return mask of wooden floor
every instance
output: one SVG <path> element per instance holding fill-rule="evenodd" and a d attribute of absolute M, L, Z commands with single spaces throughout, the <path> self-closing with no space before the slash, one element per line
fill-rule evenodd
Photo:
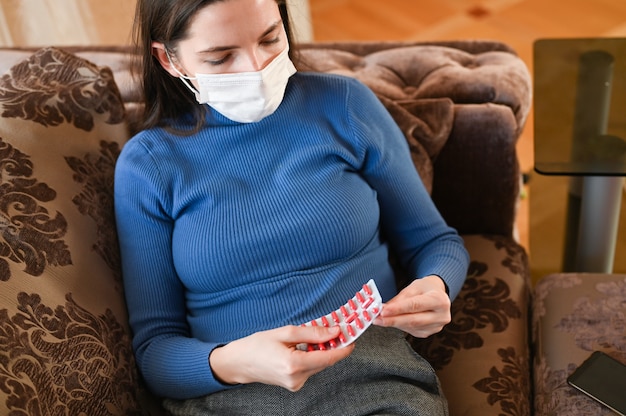
<path fill-rule="evenodd" d="M 299 20 L 310 20 L 311 28 L 303 31 L 305 37 L 320 41 L 361 40 L 433 40 L 492 39 L 507 43 L 516 50 L 532 72 L 532 48 L 534 40 L 547 37 L 626 37 L 626 0 L 311 0 L 307 6 L 304 0 L 290 0 L 296 3 Z M 26 46 L 86 44 L 110 45 L 129 42 L 135 0 L 0 0 L 0 46 Z M 532 175 L 522 204 L 518 224 L 520 240 L 529 251 L 534 277 L 560 270 L 568 179 L 542 176 L 533 173 L 533 119 L 531 115 L 518 146 L 522 169 Z M 615 270 L 626 273 L 626 203 L 623 204 Z"/>

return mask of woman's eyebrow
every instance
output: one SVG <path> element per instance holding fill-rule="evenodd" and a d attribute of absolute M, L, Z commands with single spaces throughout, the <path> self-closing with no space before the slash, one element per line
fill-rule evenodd
<path fill-rule="evenodd" d="M 282 20 L 279 20 L 275 22 L 264 32 L 262 34 L 259 38 L 259 40 L 263 39 L 265 37 L 276 30 L 281 24 L 282 26 Z"/>
<path fill-rule="evenodd" d="M 221 52 L 236 49 L 240 46 L 232 45 L 226 45 L 224 46 L 220 46 L 212 47 L 198 51 L 196 52 L 199 54 L 204 54 L 208 53 Z M 266 30 L 259 36 L 259 41 L 273 32 L 282 24 L 282 19 L 275 22 Z"/>

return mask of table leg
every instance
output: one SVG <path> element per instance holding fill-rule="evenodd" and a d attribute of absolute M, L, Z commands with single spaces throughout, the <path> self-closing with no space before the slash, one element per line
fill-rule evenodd
<path fill-rule="evenodd" d="M 580 272 L 588 272 L 611 273 L 613 268 L 614 259 L 620 212 L 622 187 L 624 183 L 624 177 L 589 176 L 583 178 L 582 198 L 576 255 L 576 270 Z"/>
<path fill-rule="evenodd" d="M 572 272 L 576 272 L 576 255 L 578 243 L 578 237 L 579 229 L 583 182 L 584 177 L 579 176 L 569 178 L 568 200 L 567 198 L 564 249 L 562 263 L 562 271 L 567 273 Z"/>

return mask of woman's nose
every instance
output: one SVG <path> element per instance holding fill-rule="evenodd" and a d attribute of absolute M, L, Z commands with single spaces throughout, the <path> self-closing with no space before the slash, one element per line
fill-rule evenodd
<path fill-rule="evenodd" d="M 268 57 L 267 55 L 262 53 L 258 51 L 251 51 L 247 53 L 246 64 L 247 68 L 243 71 L 250 72 L 256 72 L 261 70 L 267 66 L 272 59 L 272 57 Z"/>

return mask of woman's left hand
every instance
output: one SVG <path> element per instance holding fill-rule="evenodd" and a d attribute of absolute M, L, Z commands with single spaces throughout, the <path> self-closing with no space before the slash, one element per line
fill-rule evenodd
<path fill-rule="evenodd" d="M 444 282 L 440 277 L 432 275 L 414 281 L 383 306 L 381 314 L 375 319 L 374 324 L 386 327 L 395 327 L 419 338 L 425 338 L 440 331 L 451 319 L 451 301 L 446 291 Z"/>

